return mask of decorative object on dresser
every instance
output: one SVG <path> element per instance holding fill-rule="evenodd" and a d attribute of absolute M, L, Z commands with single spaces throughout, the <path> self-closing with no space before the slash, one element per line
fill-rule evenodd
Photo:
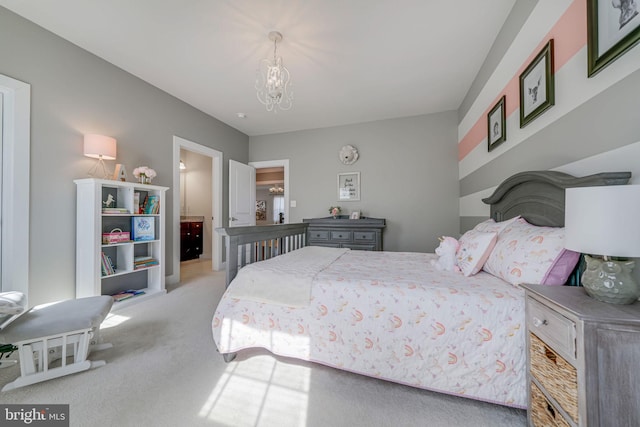
<path fill-rule="evenodd" d="M 559 286 L 523 285 L 526 292 L 526 310 L 528 345 L 529 421 L 532 426 L 640 426 L 640 371 L 636 368 L 640 355 L 640 303 L 629 305 L 611 305 L 591 299 L 582 287 Z"/>
<path fill-rule="evenodd" d="M 139 301 L 147 297 L 165 293 L 164 255 L 165 245 L 165 235 L 164 198 L 167 187 L 100 179 L 82 179 L 74 181 L 77 187 L 76 240 L 76 298 L 100 295 L 117 295 L 124 292 L 137 294 L 134 298 L 115 303 L 114 308 L 120 308 L 134 301 Z M 144 210 L 140 213 L 139 207 L 135 201 L 138 192 L 138 198 L 156 201 L 147 205 L 151 210 Z M 108 199 L 111 195 L 113 207 L 100 209 L 101 201 Z M 103 242 L 103 233 L 108 233 L 110 238 Z M 144 266 L 138 261 L 145 259 Z M 133 231 L 133 241 L 129 237 Z"/>
<path fill-rule="evenodd" d="M 626 185 L 622 186 L 584 187 L 567 189 L 565 218 L 566 230 L 566 248 L 584 253 L 587 266 L 582 276 L 582 284 L 589 295 L 598 300 L 615 304 L 629 304 L 637 301 L 640 296 L 640 285 L 635 282 L 631 275 L 634 264 L 633 260 L 611 260 L 609 256 L 622 257 L 640 257 L 640 185 Z M 595 256 L 603 256 L 603 260 Z"/>
<path fill-rule="evenodd" d="M 204 216 L 183 216 L 180 221 L 180 261 L 185 261 L 199 258 L 203 251 L 203 230 Z"/>
<path fill-rule="evenodd" d="M 84 146 L 83 148 L 84 156 L 92 158 L 98 159 L 92 168 L 88 172 L 89 177 L 97 177 L 100 171 L 103 175 L 99 178 L 110 179 L 111 175 L 107 170 L 104 160 L 116 160 L 117 143 L 114 138 L 106 136 L 94 134 L 84 135 Z"/>
<path fill-rule="evenodd" d="M 362 250 L 379 251 L 383 250 L 383 230 L 385 226 L 385 219 L 367 218 L 362 218 L 357 221 L 352 221 L 347 216 L 335 219 L 331 218 L 325 218 L 303 219 L 303 222 L 309 224 L 307 231 L 307 244 L 311 246 L 340 247 Z"/>
<path fill-rule="evenodd" d="M 341 207 L 339 206 L 333 206 L 329 208 L 329 212 L 335 220 L 340 215 L 341 211 Z"/>

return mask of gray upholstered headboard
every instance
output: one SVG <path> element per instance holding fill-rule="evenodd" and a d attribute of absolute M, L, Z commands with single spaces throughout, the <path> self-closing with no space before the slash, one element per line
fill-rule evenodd
<path fill-rule="evenodd" d="M 559 227 L 564 226 L 564 216 L 565 188 L 578 187 L 627 184 L 631 176 L 631 172 L 607 172 L 581 177 L 574 177 L 565 173 L 553 171 L 530 171 L 516 174 L 507 179 L 499 185 L 491 196 L 483 199 L 483 202 L 490 205 L 490 217 L 497 221 L 502 221 L 519 215 L 531 224 L 541 226 L 552 226 Z"/>

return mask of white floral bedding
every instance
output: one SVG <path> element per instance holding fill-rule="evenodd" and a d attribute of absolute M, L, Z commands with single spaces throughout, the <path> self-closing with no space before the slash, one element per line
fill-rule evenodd
<path fill-rule="evenodd" d="M 219 304 L 213 319 L 213 337 L 221 353 L 232 353 L 246 348 L 263 347 L 276 354 L 320 363 L 341 369 L 417 387 L 520 408 L 526 408 L 524 301 L 524 291 L 484 272 L 467 278 L 460 273 L 438 271 L 430 264 L 435 254 L 384 252 L 347 251 L 328 267 L 317 274 L 312 285 L 310 306 L 306 307 L 292 307 L 233 298 L 226 292 Z"/>

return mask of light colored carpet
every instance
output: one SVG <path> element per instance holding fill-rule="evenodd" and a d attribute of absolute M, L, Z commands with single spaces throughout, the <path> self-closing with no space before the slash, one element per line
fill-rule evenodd
<path fill-rule="evenodd" d="M 210 272 L 210 263 L 201 261 L 183 263 L 181 284 L 166 295 L 147 300 L 115 312 L 103 324 L 103 341 L 112 343 L 114 348 L 94 353 L 89 357 L 94 360 L 105 359 L 108 365 L 93 370 L 52 380 L 0 394 L 1 403 L 70 404 L 71 426 L 234 426 L 314 426 L 447 426 L 526 426 L 526 411 L 430 392 L 340 371 L 320 365 L 276 357 L 263 350 L 242 351 L 236 360 L 226 365 L 215 349 L 210 325 L 214 309 L 224 290 L 224 274 Z M 20 375 L 17 366 L 0 370 L 0 387 Z"/>

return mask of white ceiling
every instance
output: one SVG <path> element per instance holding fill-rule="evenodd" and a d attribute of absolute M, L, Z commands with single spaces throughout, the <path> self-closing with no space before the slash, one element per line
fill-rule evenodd
<path fill-rule="evenodd" d="M 516 0 L 142 0 L 0 0 L 1 5 L 167 92 L 250 136 L 457 110 Z M 256 69 L 260 60 L 273 55 L 273 45 L 266 35 L 273 30 L 279 31 L 285 36 L 277 51 L 291 73 L 295 99 L 292 110 L 277 113 L 269 112 L 257 100 L 254 86 Z M 247 119 L 237 118 L 239 112 L 246 113 Z"/>

